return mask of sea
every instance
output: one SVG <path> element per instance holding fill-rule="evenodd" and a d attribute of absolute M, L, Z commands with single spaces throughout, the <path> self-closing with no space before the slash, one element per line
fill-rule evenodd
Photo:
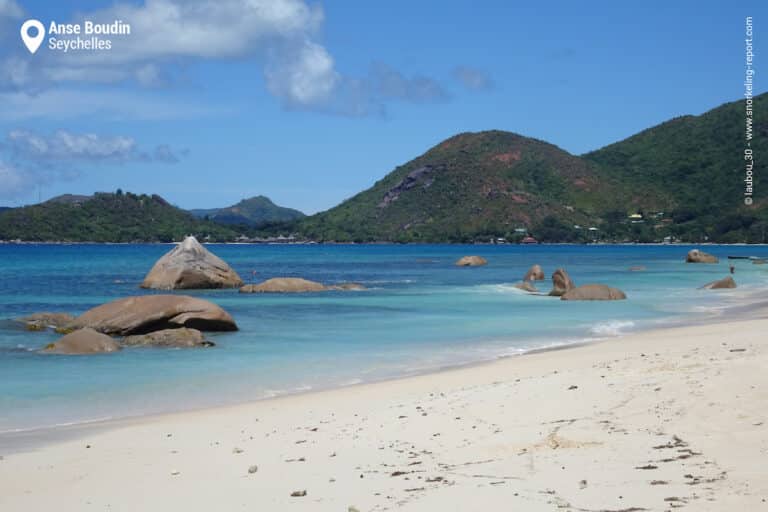
<path fill-rule="evenodd" d="M 60 337 L 53 332 L 30 332 L 13 319 L 39 311 L 79 313 L 103 303 L 123 297 L 157 292 L 139 289 L 139 284 L 157 259 L 170 249 L 171 245 L 0 244 L 0 433 L 11 433 L 237 403 L 314 390 L 332 388 L 419 374 L 569 345 L 608 339 L 620 344 L 624 335 L 661 326 L 713 321 L 768 299 L 768 265 L 754 265 L 748 260 L 733 260 L 738 289 L 710 291 L 698 287 L 729 274 L 729 256 L 768 256 L 768 246 L 702 246 L 703 250 L 721 257 L 720 265 L 686 264 L 683 259 L 692 246 L 667 245 L 208 245 L 209 249 L 229 263 L 247 283 L 280 276 L 301 277 L 325 283 L 357 282 L 367 290 L 296 294 L 239 294 L 237 290 L 177 291 L 216 302 L 235 318 L 240 331 L 208 334 L 215 347 L 200 349 L 128 348 L 116 353 L 85 356 L 64 356 L 39 353 L 40 348 Z M 624 290 L 629 299 L 621 301 L 576 302 L 523 292 L 513 286 L 532 264 L 540 264 L 549 278 L 536 284 L 545 294 L 551 287 L 549 277 L 556 268 L 565 268 L 577 284 L 604 283 Z M 485 267 L 459 268 L 453 264 L 460 256 L 481 254 L 489 263 Z"/>

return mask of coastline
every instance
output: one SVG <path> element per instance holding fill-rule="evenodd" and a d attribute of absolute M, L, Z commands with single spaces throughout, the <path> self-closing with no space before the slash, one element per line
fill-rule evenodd
<path fill-rule="evenodd" d="M 713 325 L 753 319 L 761 314 L 768 317 L 768 292 L 754 289 L 746 290 L 738 289 L 739 296 L 735 302 L 705 311 L 691 311 L 637 324 L 631 320 L 630 331 L 581 337 L 569 337 L 562 341 L 522 349 L 518 352 L 492 355 L 485 358 L 473 359 L 434 366 L 427 366 L 388 376 L 345 383 L 336 383 L 308 389 L 301 387 L 272 395 L 175 408 L 168 410 L 129 415 L 78 420 L 65 423 L 44 425 L 0 431 L 0 455 L 38 449 L 62 440 L 82 438 L 92 431 L 108 430 L 163 417 L 232 408 L 297 396 L 331 392 L 342 389 L 381 384 L 415 378 L 428 378 L 433 375 L 488 366 L 504 360 L 557 351 L 564 351 L 606 343 L 619 342 L 624 338 L 695 325 Z"/>
<path fill-rule="evenodd" d="M 60 510 L 81 510 L 87 503 L 116 510 L 158 510 L 183 504 L 186 509 L 235 508 L 241 504 L 262 505 L 270 509 L 342 510 L 351 505 L 362 511 L 399 506 L 406 509 L 465 510 L 479 502 L 494 506 L 509 502 L 528 510 L 620 510 L 637 507 L 647 510 L 665 510 L 672 504 L 695 503 L 696 510 L 726 510 L 737 506 L 755 510 L 768 496 L 768 480 L 761 469 L 768 449 L 768 400 L 760 384 L 768 357 L 762 338 L 768 326 L 768 308 L 754 305 L 736 320 L 650 330 L 617 338 L 544 351 L 410 377 L 278 397 L 238 405 L 91 424 L 29 451 L 3 454 L 0 466 L 0 509 L 19 510 L 55 506 Z M 291 492 L 307 490 L 306 497 L 290 497 Z"/>

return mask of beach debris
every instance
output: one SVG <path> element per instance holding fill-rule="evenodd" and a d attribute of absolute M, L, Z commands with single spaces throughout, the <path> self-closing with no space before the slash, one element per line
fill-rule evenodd
<path fill-rule="evenodd" d="M 643 470 L 653 470 L 658 469 L 658 466 L 657 466 L 650 464 L 646 464 L 648 465 L 634 467 L 636 468 L 634 469 Z"/>
<path fill-rule="evenodd" d="M 552 275 L 552 281 L 553 287 L 549 294 L 551 296 L 561 296 L 575 287 L 575 284 L 565 269 L 558 267 Z"/>
<path fill-rule="evenodd" d="M 347 512 L 360 512 L 359 509 L 354 506 L 349 506 L 347 510 Z"/>
<path fill-rule="evenodd" d="M 579 488 L 581 489 L 585 489 L 588 485 L 588 483 L 586 479 L 582 479 L 579 483 Z"/>
<path fill-rule="evenodd" d="M 189 236 L 158 260 L 146 276 L 141 284 L 141 288 L 169 290 L 176 289 L 201 289 L 234 288 L 244 285 L 242 279 L 228 264 L 201 245 L 194 236 Z"/>
<path fill-rule="evenodd" d="M 578 389 L 578 386 L 576 385 L 570 385 L 568 388 L 568 390 L 573 390 Z"/>
<path fill-rule="evenodd" d="M 645 271 L 647 267 L 640 265 L 637 266 L 632 266 L 628 268 L 628 271 L 634 272 Z"/>
<path fill-rule="evenodd" d="M 718 258 L 712 255 L 702 251 L 698 249 L 693 249 L 688 252 L 685 261 L 688 263 L 702 263 L 713 264 L 719 262 Z"/>
<path fill-rule="evenodd" d="M 294 491 L 289 495 L 292 497 L 303 497 L 307 495 L 307 491 L 305 490 L 296 490 L 298 491 Z"/>
<path fill-rule="evenodd" d="M 613 288 L 603 284 L 587 284 L 572 289 L 561 296 L 561 300 L 623 300 L 627 298 L 625 293 L 619 289 Z"/>
<path fill-rule="evenodd" d="M 488 263 L 486 259 L 480 256 L 472 255 L 470 256 L 464 256 L 455 262 L 456 266 L 464 267 L 483 266 Z"/>
<path fill-rule="evenodd" d="M 172 470 L 171 473 L 172 476 L 176 476 L 180 475 L 180 471 L 176 470 Z"/>
<path fill-rule="evenodd" d="M 744 348 L 732 348 L 734 349 L 729 349 L 729 352 L 744 352 L 747 350 Z"/>
<path fill-rule="evenodd" d="M 118 343 L 108 336 L 89 328 L 84 328 L 72 332 L 64 336 L 55 342 L 47 345 L 41 351 L 45 353 L 71 355 L 80 355 L 102 353 L 110 353 L 120 350 Z"/>
<path fill-rule="evenodd" d="M 523 281 L 532 281 L 543 280 L 545 279 L 545 275 L 542 268 L 539 264 L 533 264 L 529 269 L 523 277 Z"/>
<path fill-rule="evenodd" d="M 254 474 L 258 472 L 258 466 L 256 465 L 252 465 L 248 467 L 248 473 L 250 474 Z"/>
<path fill-rule="evenodd" d="M 234 447 L 232 451 L 233 454 L 240 454 L 244 452 L 244 450 L 243 449 L 238 447 Z"/>
<path fill-rule="evenodd" d="M 66 332 L 88 327 L 105 334 L 126 336 L 133 334 L 141 334 L 170 328 L 193 327 L 201 331 L 236 331 L 238 327 L 232 317 L 220 307 L 213 303 L 199 298 L 181 295 L 144 295 L 119 299 L 90 309 L 62 328 Z"/>

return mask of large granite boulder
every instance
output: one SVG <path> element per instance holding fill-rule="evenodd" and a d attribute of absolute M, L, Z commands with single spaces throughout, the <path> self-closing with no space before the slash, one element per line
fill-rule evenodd
<path fill-rule="evenodd" d="M 42 331 L 50 328 L 55 329 L 68 324 L 75 319 L 72 315 L 65 313 L 40 312 L 16 319 L 20 322 L 24 323 L 27 329 L 31 331 Z"/>
<path fill-rule="evenodd" d="M 119 344 L 109 336 L 98 332 L 90 328 L 83 328 L 70 333 L 66 335 L 42 349 L 44 353 L 58 354 L 79 355 L 114 352 L 120 350 Z"/>
<path fill-rule="evenodd" d="M 541 266 L 535 263 L 526 273 L 524 277 L 523 276 L 523 281 L 532 281 L 543 280 L 545 279 L 545 275 Z"/>
<path fill-rule="evenodd" d="M 228 264 L 205 248 L 194 237 L 190 236 L 158 260 L 147 275 L 141 285 L 142 288 L 169 290 L 174 289 L 200 289 L 223 288 L 235 288 L 243 285 L 242 279 Z"/>
<path fill-rule="evenodd" d="M 127 336 L 122 340 L 122 344 L 128 346 L 151 346 L 180 348 L 193 347 L 210 347 L 215 345 L 214 343 L 205 339 L 203 333 L 196 329 L 182 327 L 175 329 L 166 329 L 145 334 Z"/>
<path fill-rule="evenodd" d="M 261 283 L 248 285 L 244 286 L 239 289 L 240 293 L 299 293 L 327 291 L 328 287 L 320 283 L 300 278 L 279 277 L 269 279 Z"/>
<path fill-rule="evenodd" d="M 575 287 L 574 283 L 567 272 L 562 268 L 558 268 L 552 275 L 553 288 L 549 293 L 550 296 L 561 296 Z"/>
<path fill-rule="evenodd" d="M 180 295 L 147 295 L 119 299 L 88 310 L 62 329 L 69 331 L 89 327 L 105 334 L 120 335 L 141 334 L 171 328 L 188 327 L 206 331 L 237 331 L 237 325 L 231 316 L 219 306 L 203 299 Z"/>
<path fill-rule="evenodd" d="M 612 288 L 602 284 L 587 284 L 572 289 L 568 291 L 561 296 L 561 300 L 621 300 L 626 299 L 626 294 L 622 291 L 616 288 Z"/>
<path fill-rule="evenodd" d="M 703 289 L 729 289 L 736 288 L 737 286 L 736 282 L 730 275 L 722 279 L 708 283 L 701 287 Z"/>
<path fill-rule="evenodd" d="M 689 251 L 686 257 L 686 263 L 717 263 L 720 261 L 717 257 L 697 249 L 692 249 L 694 250 Z"/>
<path fill-rule="evenodd" d="M 480 256 L 472 255 L 474 256 L 465 256 L 456 261 L 454 265 L 464 267 L 469 266 L 482 266 L 487 264 L 487 260 Z"/>

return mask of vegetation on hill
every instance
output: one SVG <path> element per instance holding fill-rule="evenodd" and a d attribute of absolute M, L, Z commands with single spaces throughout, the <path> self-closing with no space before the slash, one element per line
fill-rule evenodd
<path fill-rule="evenodd" d="M 268 198 L 262 195 L 243 200 L 232 206 L 214 209 L 195 209 L 190 211 L 195 217 L 210 219 L 220 224 L 233 225 L 262 226 L 273 223 L 282 223 L 292 221 L 304 217 L 303 213 L 297 210 L 276 205 Z"/>
<path fill-rule="evenodd" d="M 308 237 L 326 240 L 359 241 L 386 240 L 403 242 L 432 241 L 462 242 L 493 237 L 512 238 L 525 235 L 525 231 L 549 218 L 562 220 L 570 225 L 587 223 L 611 204 L 614 184 L 607 180 L 599 180 L 592 165 L 550 144 L 503 131 L 459 134 L 437 145 L 421 156 L 398 168 L 370 188 L 328 211 L 305 219 L 299 223 L 300 231 Z"/>
<path fill-rule="evenodd" d="M 504 238 L 513 242 L 530 233 L 541 241 L 572 242 L 598 240 L 654 242 L 666 238 L 691 241 L 762 242 L 767 224 L 768 178 L 755 176 L 756 198 L 752 207 L 744 206 L 744 100 L 727 104 L 699 116 L 685 116 L 643 131 L 633 137 L 579 157 L 544 142 L 501 131 L 459 134 L 437 145 L 423 155 L 398 168 L 365 191 L 327 211 L 299 221 L 299 232 L 313 239 L 343 241 L 434 241 L 465 242 Z M 768 155 L 768 93 L 755 98 L 754 138 L 751 145 L 756 155 Z"/>
<path fill-rule="evenodd" d="M 38 205 L 0 211 L 0 239 L 96 241 L 175 241 L 188 234 L 215 241 L 233 240 L 240 234 L 263 236 L 295 234 L 312 240 L 346 242 L 428 242 L 519 241 L 529 234 L 544 242 L 630 241 L 647 242 L 667 240 L 729 242 L 765 242 L 768 234 L 768 182 L 762 161 L 768 154 L 768 93 L 754 98 L 753 138 L 750 143 L 755 159 L 753 205 L 744 205 L 745 101 L 728 103 L 699 116 L 683 116 L 643 131 L 627 139 L 581 156 L 573 155 L 551 144 L 504 131 L 467 132 L 447 139 L 415 159 L 399 167 L 369 188 L 328 211 L 305 218 L 301 212 L 277 206 L 264 196 L 254 197 L 227 208 L 184 212 L 156 196 L 117 193 L 88 196 L 63 195 Z"/>
<path fill-rule="evenodd" d="M 207 221 L 197 219 L 187 212 L 171 205 L 159 196 L 127 193 L 118 190 L 116 193 L 98 193 L 91 196 L 63 196 L 35 205 L 12 209 L 0 213 L 0 239 L 10 240 L 19 239 L 28 241 L 119 242 L 169 242 L 182 239 L 185 235 L 192 234 L 202 240 L 223 241 L 234 239 L 237 235 L 231 228 Z"/>
<path fill-rule="evenodd" d="M 643 131 L 629 138 L 582 156 L 586 160 L 594 164 L 600 177 L 621 181 L 623 202 L 627 206 L 621 211 L 665 212 L 663 217 L 671 220 L 668 230 L 671 235 L 697 241 L 706 239 L 723 242 L 762 242 L 768 225 L 768 176 L 759 170 L 765 168 L 762 159 L 768 157 L 768 92 L 754 98 L 753 136 L 749 146 L 755 156 L 754 187 L 754 203 L 750 206 L 744 205 L 745 151 L 745 100 L 728 103 L 698 116 L 682 116 Z M 620 228 L 615 221 L 612 229 Z"/>

